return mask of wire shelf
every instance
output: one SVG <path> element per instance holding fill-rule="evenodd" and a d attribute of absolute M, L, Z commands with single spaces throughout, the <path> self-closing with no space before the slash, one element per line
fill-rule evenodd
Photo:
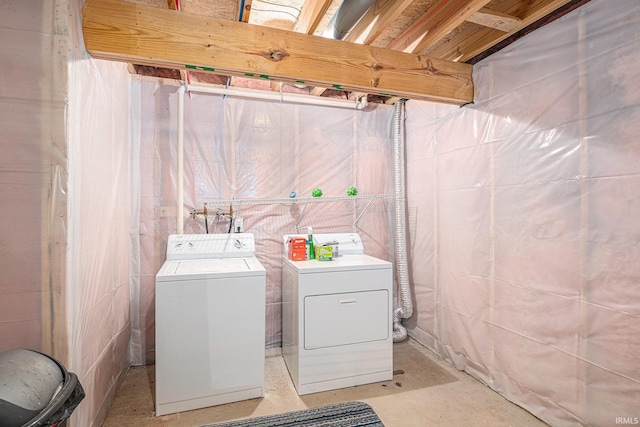
<path fill-rule="evenodd" d="M 261 245 L 282 245 L 282 235 L 306 233 L 308 227 L 312 227 L 315 233 L 357 232 L 361 234 L 369 254 L 388 260 L 393 250 L 390 244 L 393 240 L 393 231 L 392 222 L 395 209 L 395 196 L 391 194 L 377 194 L 373 195 L 343 196 L 331 196 L 300 198 L 275 198 L 253 199 L 206 200 L 210 232 L 215 233 L 231 231 L 230 215 L 236 218 L 243 218 L 244 226 L 243 230 L 254 234 Z M 197 233 L 204 232 L 204 219 L 200 212 L 184 223 L 188 232 Z M 268 251 L 278 251 L 280 247 L 271 246 Z"/>
<path fill-rule="evenodd" d="M 339 196 L 306 197 L 304 198 L 272 198 L 250 199 L 209 200 L 202 202 L 206 203 L 209 208 L 218 206 L 223 207 L 230 206 L 262 205 L 285 204 L 297 204 L 320 203 L 346 201 L 377 200 L 391 200 L 395 199 L 395 195 L 391 194 L 378 194 L 374 195 Z"/>

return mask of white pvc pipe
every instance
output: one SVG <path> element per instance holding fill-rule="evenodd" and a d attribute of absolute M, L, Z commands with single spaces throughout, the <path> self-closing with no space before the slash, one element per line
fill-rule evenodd
<path fill-rule="evenodd" d="M 268 100 L 293 103 L 355 109 L 364 109 L 367 105 L 366 96 L 358 100 L 346 100 L 283 92 L 278 92 L 239 88 L 225 88 L 185 85 L 184 87 L 186 91 L 223 95 L 244 98 L 263 100 Z"/>
<path fill-rule="evenodd" d="M 177 225 L 176 230 L 177 234 L 184 234 L 184 220 L 183 216 L 184 200 L 184 95 L 186 87 L 181 85 L 178 89 L 178 141 L 177 154 L 178 158 L 177 173 Z"/>

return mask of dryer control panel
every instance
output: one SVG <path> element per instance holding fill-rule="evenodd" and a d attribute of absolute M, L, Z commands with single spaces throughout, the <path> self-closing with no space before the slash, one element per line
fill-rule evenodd
<path fill-rule="evenodd" d="M 314 234 L 314 245 L 329 245 L 334 244 L 338 246 L 339 254 L 342 255 L 360 255 L 364 254 L 364 247 L 361 239 L 359 233 L 331 233 L 327 234 Z"/>
<path fill-rule="evenodd" d="M 253 234 L 249 233 L 227 233 L 223 234 L 190 234 L 170 235 L 168 239 L 167 248 L 167 260 L 183 260 L 217 258 L 227 258 L 232 257 L 237 258 L 254 256 L 255 252 L 255 242 Z"/>
<path fill-rule="evenodd" d="M 361 238 L 358 233 L 322 233 L 320 234 L 313 234 L 314 245 L 318 246 L 325 245 L 337 245 L 339 256 L 348 255 L 364 255 L 364 246 Z M 292 238 L 307 238 L 306 234 L 283 235 L 283 251 L 284 257 L 288 257 L 288 241 Z"/>

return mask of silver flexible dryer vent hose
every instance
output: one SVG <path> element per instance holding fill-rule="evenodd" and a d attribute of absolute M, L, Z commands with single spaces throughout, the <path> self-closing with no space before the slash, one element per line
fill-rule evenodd
<path fill-rule="evenodd" d="M 365 14 L 376 2 L 376 0 L 345 0 L 339 7 L 338 9 L 331 19 L 323 33 L 323 36 L 340 40 L 344 39 L 347 35 Z"/>
<path fill-rule="evenodd" d="M 405 100 L 403 99 L 395 103 L 393 126 L 394 138 L 394 165 L 395 175 L 394 179 L 395 201 L 395 245 L 396 275 L 401 306 L 394 309 L 393 317 L 393 342 L 404 341 L 407 337 L 407 330 L 402 324 L 402 319 L 409 319 L 413 313 L 413 308 L 410 288 L 406 244 L 406 196 L 405 173 Z"/>

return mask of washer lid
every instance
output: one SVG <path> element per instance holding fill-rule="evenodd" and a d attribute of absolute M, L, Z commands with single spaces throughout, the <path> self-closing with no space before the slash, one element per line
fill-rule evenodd
<path fill-rule="evenodd" d="M 364 270 L 389 269 L 393 266 L 390 262 L 367 255 L 344 255 L 329 261 L 305 260 L 307 261 L 292 261 L 283 257 L 283 262 L 290 266 L 300 274 L 340 271 L 353 271 Z"/>
<path fill-rule="evenodd" d="M 156 281 L 166 281 L 200 279 L 234 277 L 240 277 L 266 275 L 265 269 L 255 257 L 248 257 L 246 258 L 218 258 L 190 260 L 166 261 L 156 276 Z"/>

